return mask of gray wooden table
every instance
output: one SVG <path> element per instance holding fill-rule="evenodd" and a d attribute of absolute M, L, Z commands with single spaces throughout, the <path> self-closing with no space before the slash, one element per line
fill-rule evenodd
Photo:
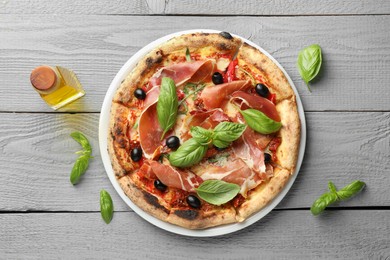
<path fill-rule="evenodd" d="M 157 259 L 255 259 L 264 258 L 287 259 L 388 259 L 390 255 L 390 11 L 390 2 L 386 0 L 340 0 L 243 1 L 201 0 L 197 1 L 169 0 L 162 1 L 74 0 L 53 1 L 49 0 L 6 0 L 0 2 L 0 259 L 102 258 Z M 295 183 L 285 199 L 266 217 L 248 228 L 232 234 L 211 238 L 189 238 L 166 232 L 146 222 L 127 207 L 110 184 L 99 155 L 98 124 L 100 109 L 109 84 L 123 64 L 144 45 L 168 33 L 195 28 L 206 28 L 227 31 L 246 37 L 270 52 L 284 67 L 298 88 L 305 109 L 308 135 L 304 161 Z M 53 112 L 34 91 L 29 83 L 29 74 L 34 67 L 41 64 L 58 65 L 74 69 L 88 94 L 63 110 Z M 315 217 L 310 214 L 309 209 L 314 199 L 326 190 L 330 179 L 340 188 L 355 179 L 360 179 L 368 183 L 366 189 L 356 197 L 346 202 L 335 205 L 321 216 Z M 322 74 L 309 93 L 299 75 L 295 64 L 300 48 L 317 42 L 323 47 L 324 61 Z M 69 182 L 69 174 L 79 146 L 68 135 L 75 130 L 83 131 L 91 140 L 95 157 L 81 183 L 74 187 Z M 99 192 L 103 188 L 111 193 L 115 206 L 114 220 L 108 226 L 102 221 L 99 210 Z"/>

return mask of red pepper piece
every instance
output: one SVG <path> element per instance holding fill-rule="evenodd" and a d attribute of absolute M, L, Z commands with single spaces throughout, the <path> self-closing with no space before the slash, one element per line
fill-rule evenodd
<path fill-rule="evenodd" d="M 231 61 L 224 76 L 224 83 L 230 82 L 236 80 L 237 80 L 237 78 L 235 72 L 236 67 L 238 64 L 238 60 L 236 59 L 232 61 Z"/>

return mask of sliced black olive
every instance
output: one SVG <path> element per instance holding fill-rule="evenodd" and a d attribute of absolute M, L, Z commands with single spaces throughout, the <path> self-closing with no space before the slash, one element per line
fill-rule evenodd
<path fill-rule="evenodd" d="M 272 158 L 272 156 L 268 153 L 264 153 L 264 162 L 267 163 L 271 162 Z"/>
<path fill-rule="evenodd" d="M 141 160 L 142 156 L 142 149 L 139 147 L 135 148 L 131 151 L 131 159 L 135 162 L 137 162 Z"/>
<path fill-rule="evenodd" d="M 187 200 L 188 205 L 192 207 L 192 208 L 196 208 L 197 209 L 201 207 L 201 203 L 199 199 L 195 196 L 193 195 L 189 195 L 186 200 Z"/>
<path fill-rule="evenodd" d="M 256 84 L 255 89 L 257 93 L 258 94 L 263 97 L 266 98 L 267 98 L 269 94 L 269 90 L 264 84 L 258 83 L 260 84 Z"/>
<path fill-rule="evenodd" d="M 168 187 L 159 180 L 157 178 L 154 182 L 154 185 L 156 189 L 163 192 L 166 191 L 167 188 Z"/>
<path fill-rule="evenodd" d="M 225 38 L 228 39 L 233 39 L 232 35 L 230 33 L 223 31 L 219 33 L 221 34 L 220 35 Z"/>
<path fill-rule="evenodd" d="M 143 89 L 138 88 L 134 91 L 134 95 L 137 99 L 144 100 L 146 98 L 146 94 L 144 90 Z"/>
<path fill-rule="evenodd" d="M 221 73 L 217 72 L 215 72 L 212 76 L 212 81 L 215 85 L 222 84 L 223 82 L 223 77 Z"/>
<path fill-rule="evenodd" d="M 166 143 L 167 147 L 171 149 L 177 149 L 180 145 L 180 139 L 176 136 L 171 136 L 167 138 Z"/>

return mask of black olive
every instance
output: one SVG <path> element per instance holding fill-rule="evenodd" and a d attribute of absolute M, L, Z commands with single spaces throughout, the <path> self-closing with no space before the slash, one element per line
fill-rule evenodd
<path fill-rule="evenodd" d="M 223 82 L 223 77 L 221 73 L 217 72 L 215 72 L 212 76 L 212 81 L 215 85 L 222 84 Z"/>
<path fill-rule="evenodd" d="M 146 94 L 144 90 L 143 89 L 138 88 L 134 91 L 134 95 L 137 99 L 144 100 L 146 98 Z"/>
<path fill-rule="evenodd" d="M 142 149 L 139 147 L 135 148 L 131 151 L 131 159 L 135 162 L 137 162 L 141 160 L 142 156 Z"/>
<path fill-rule="evenodd" d="M 219 33 L 221 36 L 227 39 L 233 39 L 232 35 L 230 33 L 223 31 Z"/>
<path fill-rule="evenodd" d="M 168 148 L 173 149 L 177 149 L 180 145 L 180 139 L 176 136 L 171 136 L 166 139 L 166 144 Z"/>
<path fill-rule="evenodd" d="M 201 207 L 201 203 L 199 199 L 195 196 L 193 195 L 189 195 L 186 200 L 187 200 L 187 202 L 189 205 L 190 206 L 193 208 L 197 208 L 197 209 Z"/>
<path fill-rule="evenodd" d="M 267 163 L 271 162 L 272 158 L 272 156 L 268 153 L 264 153 L 264 162 Z"/>
<path fill-rule="evenodd" d="M 159 180 L 157 178 L 154 182 L 154 185 L 156 189 L 163 192 L 166 191 L 167 188 L 168 187 Z"/>
<path fill-rule="evenodd" d="M 256 84 L 255 89 L 257 93 L 258 94 L 263 97 L 266 98 L 267 98 L 269 94 L 269 90 L 264 84 L 258 83 L 260 84 Z"/>

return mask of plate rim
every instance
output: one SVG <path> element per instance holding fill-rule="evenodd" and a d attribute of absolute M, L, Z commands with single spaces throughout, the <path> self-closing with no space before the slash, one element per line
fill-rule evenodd
<path fill-rule="evenodd" d="M 142 218 L 155 226 L 172 233 L 192 237 L 214 237 L 229 234 L 238 231 L 255 223 L 267 215 L 280 203 L 287 194 L 298 176 L 305 152 L 306 144 L 306 121 L 303 106 L 297 90 L 293 82 L 285 70 L 274 57 L 258 45 L 243 37 L 235 34 L 230 34 L 241 39 L 248 44 L 256 48 L 262 52 L 275 63 L 284 74 L 293 90 L 296 97 L 296 101 L 301 125 L 301 136 L 297 161 L 297 165 L 292 175 L 280 193 L 268 204 L 265 207 L 242 222 L 213 227 L 200 230 L 193 230 L 171 224 L 154 217 L 141 209 L 129 199 L 120 186 L 115 176 L 111 163 L 107 148 L 107 139 L 109 127 L 110 115 L 112 100 L 116 91 L 123 81 L 141 59 L 158 45 L 172 38 L 183 34 L 194 33 L 219 33 L 222 31 L 210 29 L 191 29 L 172 33 L 159 38 L 146 45 L 129 58 L 129 59 L 120 69 L 112 81 L 107 91 L 101 108 L 99 122 L 99 143 L 100 155 L 106 172 L 115 190 L 126 204 L 136 213 Z"/>

